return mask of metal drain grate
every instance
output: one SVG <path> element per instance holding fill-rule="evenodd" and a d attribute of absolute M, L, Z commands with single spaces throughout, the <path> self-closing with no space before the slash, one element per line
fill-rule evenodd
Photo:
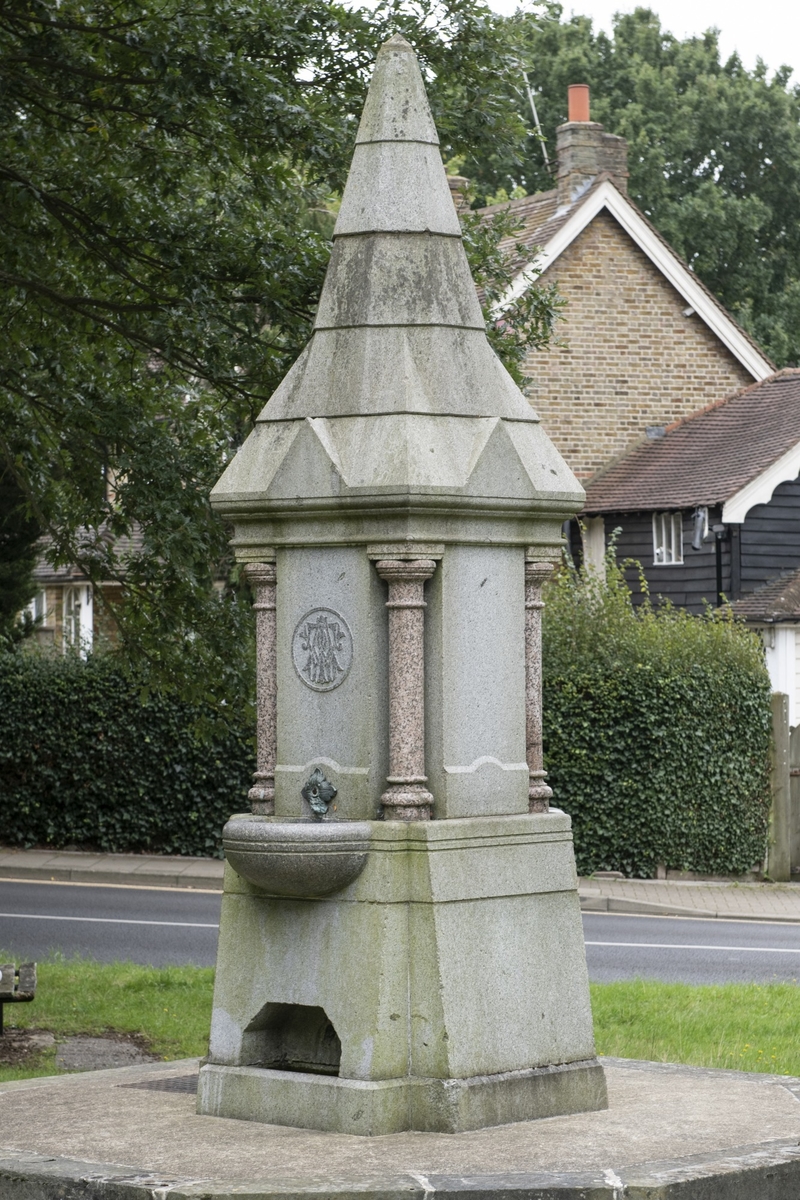
<path fill-rule="evenodd" d="M 118 1084 L 119 1087 L 168 1092 L 187 1093 L 193 1093 L 197 1091 L 199 1077 L 198 1073 L 184 1076 L 161 1078 L 138 1082 L 122 1084 Z"/>

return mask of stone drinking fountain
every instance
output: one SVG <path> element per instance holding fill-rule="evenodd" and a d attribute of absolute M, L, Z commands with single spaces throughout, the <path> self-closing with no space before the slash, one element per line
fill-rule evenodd
<path fill-rule="evenodd" d="M 406 1129 L 452 1131 L 607 1107 L 605 1079 L 595 1053 L 569 817 L 550 807 L 541 748 L 541 586 L 560 554 L 562 522 L 580 510 L 584 493 L 489 346 L 417 61 L 408 43 L 396 35 L 379 52 L 334 233 L 334 248 L 310 341 L 215 488 L 212 501 L 235 528 L 234 546 L 256 593 L 258 652 L 258 757 L 250 813 L 232 817 L 224 831 L 226 867 L 209 1055 L 199 1077 L 198 1112 L 205 1114 L 354 1134 L 384 1134 Z"/>

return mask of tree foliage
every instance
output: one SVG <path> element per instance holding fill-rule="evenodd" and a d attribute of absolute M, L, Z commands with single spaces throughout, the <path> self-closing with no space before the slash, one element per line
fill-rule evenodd
<path fill-rule="evenodd" d="M 342 188 L 376 47 L 398 27 L 419 50 L 446 156 L 515 144 L 525 127 L 493 84 L 505 71 L 510 50 L 500 25 L 479 0 L 387 0 L 375 12 L 355 11 L 323 0 L 163 0 L 147 7 L 128 0 L 10 0 L 0 8 L 0 421 L 0 459 L 22 493 L 27 516 L 48 534 L 56 562 L 77 563 L 91 581 L 116 580 L 123 585 L 115 608 L 127 653 L 147 678 L 234 704 L 249 694 L 249 617 L 226 556 L 227 532 L 208 506 L 209 488 L 307 338 L 329 253 L 330 199 Z M 131 554 L 129 534 L 141 534 Z"/>
<path fill-rule="evenodd" d="M 589 17 L 563 17 L 561 4 L 551 4 L 547 15 L 520 12 L 506 20 L 506 32 L 520 63 L 501 83 L 508 99 L 527 123 L 527 135 L 511 156 L 502 143 L 488 156 L 474 155 L 463 165 L 484 201 L 502 188 L 527 193 L 552 187 L 522 85 L 522 70 L 527 69 L 551 159 L 555 156 L 555 128 L 567 119 L 567 86 L 575 82 L 589 83 L 592 93 L 592 117 L 629 141 L 629 194 L 704 282 L 781 366 L 800 363 L 800 85 L 790 85 L 791 68 L 782 66 L 770 76 L 762 62 L 748 72 L 735 54 L 723 63 L 715 30 L 681 40 L 664 30 L 654 10 L 642 7 L 615 19 L 613 36 L 594 31 Z"/>
<path fill-rule="evenodd" d="M 36 561 L 36 547 L 41 531 L 37 523 L 26 511 L 25 497 L 11 471 L 0 464 L 0 651 L 11 648 L 32 630 L 32 622 L 29 617 L 19 615 L 36 593 L 32 574 Z"/>

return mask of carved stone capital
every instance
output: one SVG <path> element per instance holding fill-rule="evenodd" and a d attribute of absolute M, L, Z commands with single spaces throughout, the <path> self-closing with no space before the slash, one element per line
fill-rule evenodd
<path fill-rule="evenodd" d="M 389 583 L 423 583 L 433 575 L 436 569 L 436 561 L 432 559 L 398 560 L 393 559 L 391 560 L 378 560 L 375 565 L 379 575 Z"/>
<path fill-rule="evenodd" d="M 552 562 L 542 561 L 532 561 L 526 560 L 525 565 L 525 573 L 526 585 L 531 585 L 532 589 L 540 589 L 551 575 L 554 568 Z M 528 601 L 528 590 L 526 587 L 526 605 Z"/>

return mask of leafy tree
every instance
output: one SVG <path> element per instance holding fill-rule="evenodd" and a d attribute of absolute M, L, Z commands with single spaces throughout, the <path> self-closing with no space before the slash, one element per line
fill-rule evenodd
<path fill-rule="evenodd" d="M 10 648 L 32 631 L 32 621 L 19 617 L 22 611 L 35 594 L 32 572 L 36 562 L 36 543 L 42 531 L 26 510 L 25 497 L 11 470 L 0 468 L 0 650 Z"/>
<path fill-rule="evenodd" d="M 501 142 L 487 158 L 475 153 L 463 168 L 474 180 L 480 200 L 519 187 L 526 193 L 552 187 L 523 89 L 522 70 L 527 68 L 550 155 L 554 157 L 556 126 L 566 120 L 566 94 L 569 83 L 586 82 L 592 88 L 592 117 L 629 141 L 630 195 L 705 283 L 756 338 L 779 365 L 800 363 L 800 95 L 800 86 L 790 86 L 791 68 L 783 66 L 770 78 L 762 62 L 748 72 L 735 54 L 722 63 L 716 31 L 682 40 L 663 30 L 656 14 L 647 7 L 615 18 L 613 37 L 595 31 L 586 16 L 563 18 L 560 4 L 551 4 L 545 16 L 520 12 L 506 21 L 506 34 L 520 64 L 498 84 L 528 125 L 527 135 L 511 155 Z"/>
<path fill-rule="evenodd" d="M 192 696 L 236 705 L 250 694 L 249 615 L 227 558 L 227 532 L 208 506 L 208 489 L 307 338 L 329 251 L 330 199 L 341 189 L 376 47 L 398 27 L 418 47 L 447 157 L 516 144 L 525 126 L 494 85 L 507 69 L 510 51 L 503 24 L 478 0 L 388 0 L 373 13 L 349 10 L 326 0 L 164 0 L 145 7 L 132 0 L 7 0 L 0 10 L 0 437 L 0 461 L 12 465 L 34 520 L 49 534 L 56 561 L 78 563 L 91 580 L 118 579 L 123 585 L 116 611 L 128 657 L 155 683 L 170 682 Z M 119 553 L 134 529 L 142 534 L 135 552 Z M 530 327 L 547 331 L 547 304 Z"/>

